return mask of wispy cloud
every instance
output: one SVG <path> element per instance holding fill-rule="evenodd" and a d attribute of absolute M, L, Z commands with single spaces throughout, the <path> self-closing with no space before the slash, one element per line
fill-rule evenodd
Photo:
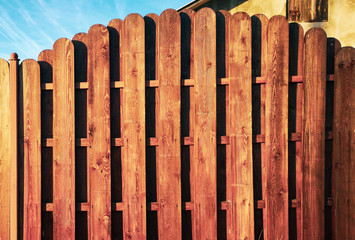
<path fill-rule="evenodd" d="M 150 13 L 155 13 L 159 14 L 165 8 L 176 8 L 190 1 L 191 0 L 150 0 L 152 1 L 138 0 L 133 1 L 125 0 L 78 0 L 74 1 L 70 0 L 0 0 L 0 57 L 7 59 L 11 52 L 17 52 L 21 59 L 28 58 L 37 58 L 38 54 L 44 49 L 51 48 L 55 40 L 62 37 L 72 38 L 77 32 L 87 32 L 91 25 L 98 23 L 106 25 L 111 19 L 118 18 L 124 19 L 130 13 L 137 12 L 143 15 Z"/>

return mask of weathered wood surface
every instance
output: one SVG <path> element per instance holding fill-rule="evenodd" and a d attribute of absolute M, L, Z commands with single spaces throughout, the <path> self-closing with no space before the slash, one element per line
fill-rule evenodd
<path fill-rule="evenodd" d="M 180 128 L 181 98 L 180 88 L 181 78 L 181 43 L 180 16 L 175 10 L 169 9 L 162 13 L 159 19 L 158 40 L 158 64 L 157 68 L 159 79 L 159 109 L 157 109 L 157 137 L 159 141 L 159 145 L 157 148 L 157 155 L 159 159 L 157 166 L 157 200 L 159 204 L 158 215 L 158 221 L 159 239 L 181 239 L 182 236 L 181 227 L 181 135 Z"/>
<path fill-rule="evenodd" d="M 325 142 L 325 98 L 326 76 L 326 34 L 321 28 L 315 28 L 308 31 L 305 36 L 305 51 L 304 74 L 304 102 L 303 145 L 303 190 L 302 199 L 303 233 L 303 239 L 324 239 L 324 182 Z"/>
<path fill-rule="evenodd" d="M 123 40 L 122 44 L 124 89 L 123 90 L 123 132 L 124 144 L 122 154 L 123 203 L 125 207 L 123 213 L 123 233 L 124 239 L 146 239 L 146 186 L 145 179 L 146 141 L 145 132 L 146 130 L 145 121 L 145 59 L 144 36 L 145 34 L 143 18 L 137 14 L 130 14 L 125 18 L 123 28 Z"/>
<path fill-rule="evenodd" d="M 230 80 L 229 87 L 229 122 L 230 128 L 229 133 L 231 149 L 230 163 L 228 171 L 230 179 L 226 180 L 230 184 L 227 189 L 227 197 L 231 202 L 231 224 L 227 229 L 227 234 L 233 232 L 235 233 L 229 236 L 230 239 L 254 239 L 254 220 L 253 177 L 252 144 L 252 87 L 251 54 L 251 18 L 245 13 L 236 13 L 230 18 L 229 49 L 229 76 Z"/>
<path fill-rule="evenodd" d="M 74 109 L 74 47 L 72 42 L 68 39 L 63 38 L 56 41 L 53 47 L 53 141 L 53 221 L 54 239 L 75 239 L 75 132 Z"/>
<path fill-rule="evenodd" d="M 302 141 L 297 141 L 295 144 L 296 152 L 295 161 L 296 159 L 295 167 L 296 189 L 296 197 L 297 201 L 301 202 L 302 196 L 302 185 L 303 179 L 302 181 L 303 173 L 302 175 L 303 163 L 303 145 Z M 304 94 L 304 82 L 300 83 L 297 83 L 296 98 L 296 128 L 295 126 L 296 133 L 302 133 L 303 118 Z M 297 63 L 297 76 L 303 76 L 304 67 L 303 66 L 304 44 L 304 32 L 302 26 L 298 24 L 298 40 Z M 303 227 L 302 214 L 302 208 L 298 207 L 296 210 L 296 219 L 297 239 L 302 239 L 302 231 Z"/>
<path fill-rule="evenodd" d="M 267 54 L 267 71 L 266 88 L 265 111 L 265 143 L 266 147 L 265 152 L 266 169 L 265 214 L 266 223 L 263 224 L 267 229 L 266 239 L 288 239 L 288 127 L 287 123 L 288 119 L 288 84 L 289 30 L 289 26 L 285 17 L 279 16 L 274 16 L 269 20 L 267 40 L 268 41 Z"/>
<path fill-rule="evenodd" d="M 1 91 L 0 98 L 0 105 L 1 109 L 0 114 L 0 238 L 5 240 L 10 239 L 10 202 L 9 198 L 10 190 L 10 137 L 11 133 L 9 123 L 10 125 L 10 84 L 9 86 L 10 78 L 10 73 L 9 64 L 5 59 L 0 59 L 0 87 Z"/>
<path fill-rule="evenodd" d="M 181 75 L 183 79 L 194 79 L 195 74 L 194 65 L 195 62 L 194 57 L 194 39 L 195 31 L 194 26 L 196 12 L 190 9 L 185 9 L 180 13 L 181 21 L 181 60 L 182 58 L 181 67 Z M 182 149 L 182 154 L 186 155 L 182 160 L 182 200 L 195 202 L 195 196 L 194 192 L 195 186 L 196 162 L 194 160 L 194 146 L 192 145 Z M 182 93 L 181 104 L 182 105 L 181 112 L 181 116 L 186 118 L 181 119 L 182 137 L 189 136 L 194 137 L 195 121 L 195 107 L 194 86 L 192 86 L 187 89 L 182 88 L 181 93 Z M 183 233 L 182 231 L 183 237 L 187 239 L 191 238 L 195 239 L 195 224 L 194 226 L 195 219 L 193 211 L 187 211 L 183 208 Z"/>
<path fill-rule="evenodd" d="M 195 96 L 195 109 L 194 156 L 194 160 L 196 165 L 195 174 L 195 197 L 194 220 L 196 239 L 217 239 L 217 188 L 216 183 L 217 179 L 216 172 L 216 152 L 217 147 L 216 136 L 216 16 L 213 10 L 205 8 L 197 12 L 195 18 L 194 55 L 195 53 L 195 84 L 194 88 Z"/>
<path fill-rule="evenodd" d="M 23 145 L 24 186 L 23 205 L 24 203 L 23 222 L 23 239 L 41 239 L 41 95 L 40 72 L 39 64 L 33 60 L 26 60 L 21 63 L 19 74 L 19 83 L 20 107 L 22 114 L 20 117 L 23 125 L 20 140 L 23 141 Z"/>
<path fill-rule="evenodd" d="M 257 78 L 257 76 L 266 77 L 267 75 L 267 63 L 268 59 L 267 50 L 268 43 L 267 32 L 269 20 L 265 15 L 257 14 L 253 16 L 255 23 L 256 23 L 254 27 L 259 29 L 254 29 L 252 30 L 261 32 L 257 32 L 255 38 L 259 39 L 253 39 L 254 46 L 256 46 L 261 49 L 255 49 L 253 50 L 258 56 L 253 57 L 252 61 L 254 61 L 255 67 L 253 67 L 252 72 Z M 264 202 L 267 194 L 267 184 L 266 171 L 267 167 L 266 154 L 266 147 L 265 142 L 260 143 L 260 148 L 261 186 L 262 198 Z M 260 99 L 258 99 L 260 102 L 260 134 L 265 134 L 265 110 L 266 88 L 265 84 L 260 84 Z M 266 207 L 263 210 L 263 226 L 260 225 L 257 233 L 257 237 L 262 235 L 267 236 L 267 218 Z M 259 227 L 255 223 L 255 228 Z M 256 186 L 257 182 L 253 184 Z M 256 44 L 255 41 L 259 41 Z M 259 50 L 261 52 L 255 52 Z M 257 159 L 253 159 L 254 162 Z M 254 177 L 256 174 L 254 171 Z"/>
<path fill-rule="evenodd" d="M 87 111 L 88 117 L 88 138 L 89 142 L 88 155 L 89 163 L 88 163 L 90 179 L 89 193 L 90 197 L 90 225 L 91 231 L 89 235 L 90 239 L 111 239 L 111 147 L 110 124 L 110 72 L 109 33 L 106 27 L 102 25 L 93 25 L 88 32 L 88 107 Z"/>
<path fill-rule="evenodd" d="M 48 203 L 53 203 L 53 153 L 51 147 L 44 147 L 43 142 L 42 143 L 41 168 L 46 170 L 41 172 L 41 197 L 42 207 Z M 43 141 L 43 138 L 53 137 L 53 91 L 48 91 L 41 89 L 41 136 Z M 37 60 L 40 67 L 40 77 L 41 85 L 49 84 L 53 84 L 53 50 L 46 49 L 41 52 L 38 56 Z M 42 211 L 41 230 L 41 234 L 42 238 L 47 239 L 53 239 L 53 217 L 52 213 Z"/>
<path fill-rule="evenodd" d="M 355 49 L 350 47 L 345 47 L 338 52 L 335 58 L 335 72 L 334 113 L 334 124 L 333 161 L 333 187 L 334 209 L 334 235 L 335 239 L 355 239 L 355 176 L 355 109 L 354 105 L 355 101 Z"/>
<path fill-rule="evenodd" d="M 18 188 L 19 184 L 17 176 L 18 176 L 19 167 L 18 160 L 18 121 L 18 74 L 19 60 L 17 54 L 13 53 L 10 57 L 9 62 L 10 60 L 10 94 L 9 98 L 10 104 L 10 121 L 9 123 L 11 135 L 10 136 L 10 170 L 9 168 L 10 176 L 10 191 L 9 195 L 10 207 L 10 239 L 18 239 L 18 229 L 19 225 L 18 218 L 19 217 L 18 212 L 19 190 Z"/>

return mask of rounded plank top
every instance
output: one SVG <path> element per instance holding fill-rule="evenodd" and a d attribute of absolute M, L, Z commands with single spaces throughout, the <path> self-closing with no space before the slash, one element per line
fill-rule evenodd
<path fill-rule="evenodd" d="M 153 13 L 151 13 L 147 14 L 144 18 L 146 18 L 147 17 L 153 19 L 155 23 L 158 23 L 159 17 L 157 14 Z"/>
<path fill-rule="evenodd" d="M 0 65 L 5 65 L 6 67 L 6 63 L 8 67 L 9 66 L 9 62 L 6 60 L 2 58 L 0 58 Z"/>
<path fill-rule="evenodd" d="M 325 38 L 325 39 L 327 38 L 327 34 L 326 33 L 322 28 L 316 27 L 314 28 L 312 28 L 307 31 L 305 35 L 305 39 L 307 40 L 308 39 L 312 36 L 312 37 L 316 35 L 317 35 L 321 38 Z"/>
<path fill-rule="evenodd" d="M 231 17 L 233 15 L 228 11 L 224 10 L 220 10 L 216 13 L 218 14 L 219 13 L 223 15 L 226 19 Z"/>
<path fill-rule="evenodd" d="M 85 43 L 87 43 L 88 34 L 83 32 L 79 33 L 78 33 L 75 35 L 74 36 L 72 39 L 74 41 L 79 41 Z"/>
<path fill-rule="evenodd" d="M 113 19 L 108 23 L 108 27 L 110 27 L 115 28 L 119 33 L 121 29 L 122 29 L 123 25 L 123 20 L 121 19 Z"/>
<path fill-rule="evenodd" d="M 43 50 L 38 56 L 37 61 L 43 61 L 47 62 L 51 64 L 53 63 L 53 50 L 49 49 L 45 49 L 47 50 Z"/>

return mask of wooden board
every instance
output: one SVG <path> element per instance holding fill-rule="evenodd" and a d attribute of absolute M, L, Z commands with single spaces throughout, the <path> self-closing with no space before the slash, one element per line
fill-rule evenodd
<path fill-rule="evenodd" d="M 355 101 L 355 49 L 350 47 L 345 47 L 338 52 L 335 58 L 335 81 L 334 104 L 334 124 L 333 161 L 333 187 L 334 209 L 334 235 L 335 239 L 355 239 L 355 176 L 355 109 L 354 105 Z"/>
<path fill-rule="evenodd" d="M 214 11 L 208 8 L 204 8 L 196 13 L 195 20 L 194 51 L 195 59 L 195 84 L 194 88 L 195 96 L 195 122 L 194 145 L 194 160 L 196 165 L 195 174 L 195 197 L 194 220 L 196 239 L 217 239 L 217 188 L 216 184 L 217 180 L 216 171 L 216 150 L 217 146 L 216 137 L 216 16 Z"/>
<path fill-rule="evenodd" d="M 24 188 L 24 195 L 23 202 L 24 206 L 23 219 L 23 235 L 24 239 L 41 239 L 41 96 L 40 73 L 40 68 L 38 63 L 33 60 L 24 60 L 20 66 L 19 81 L 20 108 L 22 108 L 22 113 L 21 120 L 23 123 L 23 132 L 19 132 L 23 140 Z"/>
<path fill-rule="evenodd" d="M 180 16 L 175 10 L 169 9 L 162 13 L 159 19 L 158 42 L 158 70 L 159 82 L 159 109 L 157 109 L 157 137 L 159 140 L 159 145 L 157 148 L 157 155 L 159 159 L 157 166 L 157 201 L 159 205 L 158 214 L 158 221 L 159 239 L 181 239 L 182 234 L 181 229 L 181 142 L 180 129 L 181 95 L 180 91 L 181 77 L 181 52 L 180 41 L 181 37 L 180 22 Z"/>
<path fill-rule="evenodd" d="M 53 141 L 53 221 L 54 239 L 75 239 L 75 132 L 74 109 L 74 47 L 72 42 L 68 39 L 63 38 L 56 41 L 53 47 Z"/>
<path fill-rule="evenodd" d="M 229 40 L 229 76 L 230 80 L 229 87 L 229 123 L 230 127 L 229 132 L 231 152 L 230 161 L 227 166 L 229 174 L 227 181 L 229 184 L 227 190 L 227 200 L 231 201 L 231 211 L 232 218 L 230 223 L 227 227 L 227 233 L 235 233 L 229 236 L 229 239 L 254 239 L 254 214 L 253 181 L 252 127 L 252 98 L 251 41 L 251 18 L 245 13 L 236 13 L 231 18 Z"/>
<path fill-rule="evenodd" d="M 106 27 L 102 25 L 94 25 L 89 29 L 88 36 L 88 129 L 88 137 L 89 143 L 88 154 L 89 164 L 88 162 L 90 183 L 89 191 L 90 199 L 90 229 L 89 238 L 107 239 L 111 239 L 111 147 L 110 124 L 110 80 L 109 33 Z"/>
<path fill-rule="evenodd" d="M 262 77 L 266 78 L 267 74 L 267 39 L 268 19 L 265 15 L 257 14 L 252 17 L 253 45 L 253 50 L 254 55 L 252 57 L 253 65 L 252 69 L 253 77 Z M 261 146 L 254 145 L 253 151 L 256 153 L 253 160 L 255 169 L 260 169 L 258 173 L 255 170 L 253 174 L 255 180 L 259 180 L 261 182 L 254 182 L 254 187 L 261 186 L 261 200 L 265 200 L 267 194 L 266 191 L 267 187 L 266 170 L 267 165 L 266 156 L 265 140 L 259 145 Z M 253 118 L 255 118 L 259 114 L 260 119 L 253 119 L 253 124 L 255 123 L 254 129 L 255 133 L 259 133 L 265 135 L 265 111 L 266 89 L 265 83 L 258 86 L 254 86 L 253 90 L 255 95 L 255 98 L 253 104 L 254 107 L 259 100 L 261 105 L 256 109 L 257 113 Z M 266 208 L 263 208 L 262 220 L 258 218 L 262 214 L 254 207 L 255 215 L 255 223 L 256 237 L 262 237 L 262 235 L 267 236 L 267 225 L 266 227 L 267 217 Z M 255 189 L 254 194 L 260 198 L 260 189 Z M 258 178 L 257 174 L 262 174 Z M 261 159 L 257 159 L 258 156 Z M 258 162 L 258 161 L 260 161 L 260 166 Z"/>
<path fill-rule="evenodd" d="M 303 179 L 302 181 L 303 173 L 302 175 L 303 161 L 303 148 L 302 150 L 303 145 L 302 141 L 297 141 L 295 144 L 296 150 L 296 154 L 295 158 L 296 162 L 295 164 L 296 190 L 296 197 L 297 201 L 301 201 L 302 195 L 302 185 Z M 296 102 L 296 133 L 302 133 L 303 118 L 304 94 L 304 86 L 303 82 L 301 83 L 297 83 Z M 303 76 L 303 70 L 304 70 L 303 66 L 304 44 L 304 32 L 302 26 L 298 24 L 298 45 L 297 68 L 297 76 Z M 302 214 L 302 208 L 298 207 L 296 210 L 296 219 L 297 239 L 302 239 L 302 231 L 303 227 Z"/>
<path fill-rule="evenodd" d="M 10 120 L 9 124 L 10 128 L 10 167 L 10 191 L 9 195 L 10 205 L 10 239 L 18 239 L 18 230 L 19 224 L 18 217 L 20 216 L 18 211 L 19 193 L 19 183 L 17 177 L 20 169 L 19 166 L 19 161 L 17 161 L 19 156 L 18 139 L 18 74 L 19 60 L 16 54 L 11 54 L 10 60 L 10 93 L 9 97 L 10 107 Z"/>
<path fill-rule="evenodd" d="M 195 31 L 194 26 L 196 12 L 190 9 L 186 9 L 180 12 L 181 24 L 181 60 L 182 58 L 181 67 L 181 75 L 183 79 L 194 79 L 195 74 L 194 65 L 194 37 Z M 195 193 L 194 195 L 195 183 L 196 163 L 194 160 L 194 146 L 191 145 L 187 147 L 182 147 L 182 163 L 181 167 L 182 173 L 182 200 L 188 202 L 188 201 L 195 202 Z M 185 94 L 185 99 L 182 94 L 181 103 L 181 118 L 182 137 L 194 137 L 195 113 L 194 85 L 187 88 L 182 88 L 181 93 Z M 183 239 L 188 239 L 192 238 L 195 239 L 195 232 L 194 216 L 191 211 L 187 211 L 183 209 L 182 219 L 183 229 L 182 233 Z"/>
<path fill-rule="evenodd" d="M 88 154 L 90 147 L 83 148 L 76 145 L 76 174 L 75 178 L 76 184 L 75 196 L 76 200 L 76 206 L 81 205 L 83 203 L 91 203 L 90 186 L 90 159 Z M 77 33 L 72 40 L 74 46 L 75 64 L 75 84 L 82 83 L 86 83 L 89 88 L 87 83 L 88 77 L 88 46 L 89 38 L 87 33 Z M 76 89 L 75 96 L 75 123 L 76 139 L 79 137 L 84 137 L 87 141 L 89 136 L 88 121 L 88 90 L 80 89 Z M 91 218 L 92 213 L 89 204 L 87 204 L 88 207 L 87 212 L 79 212 L 80 210 L 76 207 L 76 239 L 89 238 L 92 229 Z M 88 140 L 86 145 L 90 145 Z"/>
<path fill-rule="evenodd" d="M 325 31 L 319 28 L 315 28 L 308 31 L 305 36 L 305 51 L 304 74 L 304 106 L 303 145 L 303 188 L 302 199 L 303 233 L 303 239 L 324 239 L 324 189 L 325 135 L 325 98 L 326 76 L 326 47 L 327 41 Z"/>
<path fill-rule="evenodd" d="M 123 233 L 124 239 L 146 239 L 146 197 L 145 172 L 146 140 L 145 133 L 146 129 L 145 124 L 145 73 L 144 22 L 143 18 L 137 14 L 129 14 L 124 21 L 122 49 L 123 59 L 123 79 L 124 83 L 123 96 L 123 132 L 124 144 L 122 154 L 123 203 L 125 207 L 123 214 Z"/>
<path fill-rule="evenodd" d="M 10 73 L 9 64 L 5 59 L 0 59 L 0 87 L 1 91 L 0 98 L 0 105 L 1 109 L 0 114 L 0 238 L 6 240 L 10 238 L 10 203 L 9 199 L 10 185 L 10 135 L 11 133 L 9 125 L 10 119 L 10 87 L 9 83 L 10 79 Z"/>
<path fill-rule="evenodd" d="M 45 147 L 42 143 L 41 168 L 46 170 L 41 172 L 41 197 L 42 207 L 46 204 L 53 203 L 53 151 L 52 147 Z M 53 138 L 53 91 L 41 90 L 41 134 L 42 140 L 45 138 Z M 38 56 L 37 60 L 40 67 L 40 80 L 42 86 L 47 83 L 52 84 L 53 82 L 53 50 L 48 49 L 41 52 Z M 47 239 L 53 239 L 53 212 L 44 212 L 42 209 L 42 221 L 41 232 L 42 238 Z"/>
<path fill-rule="evenodd" d="M 267 70 L 266 89 L 265 112 L 265 151 L 266 171 L 265 212 L 265 217 L 264 228 L 267 228 L 267 232 L 266 239 L 288 239 L 288 77 L 289 29 L 288 22 L 285 17 L 279 16 L 274 16 L 269 21 L 267 38 L 268 43 L 267 52 Z"/>

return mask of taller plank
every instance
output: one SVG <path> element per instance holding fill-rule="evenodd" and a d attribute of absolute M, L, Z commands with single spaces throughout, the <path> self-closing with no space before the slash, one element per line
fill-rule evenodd
<path fill-rule="evenodd" d="M 54 43 L 53 50 L 53 221 L 54 239 L 75 239 L 75 132 L 74 109 L 74 47 L 72 43 L 69 39 L 61 38 Z"/>
<path fill-rule="evenodd" d="M 10 78 L 9 80 L 10 74 L 9 64 L 5 59 L 0 59 L 0 87 L 1 91 L 0 98 L 0 160 L 0 239 L 5 240 L 10 239 L 10 202 L 9 198 L 10 190 L 10 135 L 11 133 L 9 124 L 10 122 L 10 84 L 9 86 Z"/>
<path fill-rule="evenodd" d="M 306 33 L 305 38 L 305 51 L 304 74 L 304 109 L 303 140 L 303 190 L 302 199 L 303 239 L 313 239 L 315 240 L 324 239 L 324 184 L 325 162 L 325 115 L 326 61 L 327 39 L 324 30 L 317 28 L 313 28 Z"/>
<path fill-rule="evenodd" d="M 169 9 L 162 13 L 159 19 L 159 28 L 158 32 L 159 36 L 159 44 L 158 71 L 160 96 L 157 123 L 157 137 L 159 140 L 159 145 L 157 148 L 157 154 L 159 157 L 159 161 L 157 165 L 157 199 L 159 204 L 158 217 L 158 221 L 159 239 L 181 239 L 182 234 L 181 229 L 181 143 L 180 128 L 181 96 L 180 92 L 181 74 L 181 45 L 180 40 L 181 36 L 180 23 L 180 16 L 175 10 Z"/>
<path fill-rule="evenodd" d="M 24 200 L 23 235 L 24 239 L 41 239 L 41 96 L 40 73 L 40 68 L 38 63 L 33 60 L 24 60 L 20 66 L 19 81 L 19 93 L 21 101 L 20 102 L 22 110 L 22 114 L 21 118 L 23 123 L 23 132 L 20 132 L 21 139 L 23 139 L 24 176 Z"/>
<path fill-rule="evenodd" d="M 207 8 L 203 8 L 195 15 L 195 33 L 194 38 L 195 64 L 194 68 L 195 72 L 195 122 L 194 145 L 194 160 L 196 165 L 195 182 L 195 199 L 194 215 L 195 235 L 197 240 L 204 239 L 217 239 L 217 188 L 216 184 L 217 180 L 216 171 L 216 150 L 217 146 L 216 137 L 216 16 L 214 10 Z"/>
<path fill-rule="evenodd" d="M 345 47 L 339 51 L 335 58 L 335 78 L 334 123 L 334 143 L 333 147 L 334 151 L 333 167 L 334 175 L 333 181 L 334 211 L 334 233 L 335 239 L 355 239 L 355 232 L 354 228 L 355 224 L 355 109 L 354 105 L 355 101 L 355 66 L 354 62 L 355 58 L 355 49 L 350 47 Z"/>
<path fill-rule="evenodd" d="M 123 94 L 123 134 L 124 144 L 122 152 L 122 174 L 123 192 L 122 197 L 124 206 L 123 217 L 123 231 L 124 239 L 146 239 L 146 186 L 145 181 L 146 177 L 145 172 L 146 153 L 145 120 L 145 24 L 143 18 L 137 14 L 130 14 L 124 19 L 122 42 L 123 66 L 122 68 L 124 85 Z"/>
<path fill-rule="evenodd" d="M 248 14 L 241 12 L 233 15 L 230 22 L 229 55 L 229 76 L 230 80 L 229 89 L 229 110 L 230 114 L 229 119 L 229 130 L 231 150 L 230 163 L 230 179 L 226 180 L 232 184 L 227 188 L 228 200 L 231 200 L 232 222 L 232 226 L 228 226 L 228 232 L 235 232 L 233 239 L 254 239 L 254 209 L 253 188 L 252 133 L 252 92 L 251 31 L 251 19 Z"/>
<path fill-rule="evenodd" d="M 284 16 L 274 16 L 269 21 L 268 29 L 267 62 L 266 96 L 265 105 L 265 139 L 266 181 L 266 194 L 265 199 L 266 207 L 265 216 L 267 232 L 266 239 L 288 239 L 288 123 L 288 86 L 289 44 L 289 27 L 288 22 Z"/>
<path fill-rule="evenodd" d="M 88 129 L 88 134 L 89 146 L 88 151 L 90 183 L 89 189 L 90 201 L 90 228 L 89 239 L 111 239 L 111 148 L 110 125 L 110 70 L 109 33 L 107 28 L 102 25 L 94 25 L 89 29 L 88 36 Z"/>

